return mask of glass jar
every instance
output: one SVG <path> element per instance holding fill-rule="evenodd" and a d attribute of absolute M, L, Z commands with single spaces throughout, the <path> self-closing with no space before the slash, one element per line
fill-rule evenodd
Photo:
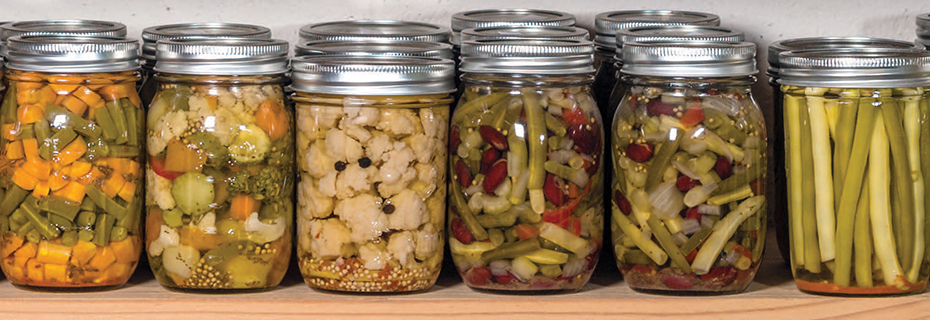
<path fill-rule="evenodd" d="M 15 36 L 69 36 L 113 38 L 125 38 L 127 34 L 126 27 L 124 24 L 116 22 L 89 20 L 34 20 L 30 21 L 23 21 L 9 22 L 0 24 L 0 56 L 6 57 L 8 39 Z"/>
<path fill-rule="evenodd" d="M 923 13 L 925 14 L 918 15 L 916 19 L 917 28 L 916 32 L 918 37 L 917 42 L 929 48 L 930 48 L 930 13 Z"/>
<path fill-rule="evenodd" d="M 612 91 L 613 92 L 620 76 L 619 70 L 622 65 L 621 57 L 616 55 L 623 46 L 617 37 L 617 31 L 638 27 L 684 25 L 719 26 L 720 22 L 719 16 L 708 13 L 666 10 L 630 10 L 628 11 L 613 11 L 600 13 L 595 16 L 595 50 L 594 65 L 596 69 L 595 79 L 592 85 L 594 97 L 603 118 L 608 119 L 613 119 L 613 109 L 618 101 L 610 101 Z"/>
<path fill-rule="evenodd" d="M 750 86 L 755 82 L 755 47 L 754 43 L 662 42 L 635 42 L 623 44 L 623 80 L 627 89 L 617 110 L 612 129 L 614 170 L 611 229 L 617 262 L 627 284 L 635 290 L 655 293 L 698 294 L 737 293 L 748 287 L 759 267 L 764 246 L 767 221 L 765 217 L 766 133 L 761 111 L 752 99 Z"/>
<path fill-rule="evenodd" d="M 146 239 L 149 265 L 161 286 L 173 289 L 214 292 L 218 290 L 253 291 L 271 289 L 279 284 L 287 269 L 292 248 L 293 200 L 295 181 L 293 112 L 286 102 L 282 86 L 286 82 L 288 43 L 282 40 L 258 39 L 213 39 L 209 40 L 163 40 L 158 42 L 155 80 L 158 90 L 148 110 L 146 185 L 147 202 Z"/>
<path fill-rule="evenodd" d="M 348 20 L 346 21 L 335 21 L 306 25 L 300 28 L 299 33 L 301 42 L 325 40 L 332 40 L 350 42 L 377 40 L 410 41 L 420 41 L 446 43 L 450 40 L 450 32 L 448 28 L 441 26 L 418 22 L 393 20 Z"/>
<path fill-rule="evenodd" d="M 216 22 L 210 23 L 186 23 L 163 25 L 145 28 L 142 33 L 142 47 L 140 63 L 141 64 L 142 80 L 138 90 L 144 106 L 149 106 L 157 90 L 156 82 L 153 78 L 155 65 L 157 61 L 156 54 L 156 44 L 158 40 L 170 39 L 174 40 L 183 39 L 270 39 L 272 34 L 270 28 L 256 25 Z"/>
<path fill-rule="evenodd" d="M 300 269 L 306 283 L 313 288 L 349 292 L 403 292 L 427 290 L 435 283 L 442 265 L 446 192 L 447 137 L 454 69 L 453 61 L 446 59 L 373 56 L 367 57 L 309 56 L 294 59 L 292 76 L 298 119 L 297 143 L 300 175 L 298 198 L 298 254 Z"/>
<path fill-rule="evenodd" d="M 466 284 L 472 288 L 510 291 L 577 290 L 587 283 L 600 255 L 603 226 L 603 126 L 589 88 L 593 73 L 593 44 L 583 40 L 475 40 L 462 43 L 462 65 L 464 91 L 451 121 L 450 146 L 450 205 L 449 212 L 450 248 L 454 262 Z"/>
<path fill-rule="evenodd" d="M 295 46 L 294 53 L 296 57 L 304 56 L 323 55 L 366 56 L 377 55 L 407 57 L 418 57 L 452 59 L 451 45 L 445 43 L 420 41 L 387 40 L 373 39 L 374 40 L 356 41 L 326 40 L 317 40 L 304 42 Z"/>
<path fill-rule="evenodd" d="M 65 289 L 88 288 L 113 288 L 125 284 L 137 265 L 141 251 L 142 163 L 143 119 L 135 84 L 138 79 L 137 40 L 111 38 L 19 36 L 8 39 L 8 80 L 10 87 L 0 108 L 2 164 L 2 182 L 3 197 L 0 201 L 0 266 L 12 284 L 25 287 Z"/>
<path fill-rule="evenodd" d="M 930 177 L 929 146 L 921 141 L 930 138 L 930 96 L 925 92 L 930 80 L 926 75 L 930 68 L 930 51 L 871 52 L 838 51 L 805 51 L 779 54 L 779 82 L 785 94 L 783 104 L 785 128 L 786 162 L 792 272 L 798 288 L 809 293 L 855 295 L 885 295 L 923 292 L 927 285 L 928 256 L 926 252 L 927 202 L 930 190 L 924 184 Z"/>
<path fill-rule="evenodd" d="M 923 50 L 922 46 L 913 42 L 878 38 L 854 37 L 812 37 L 781 40 L 773 43 L 768 47 L 768 54 L 767 59 L 770 67 L 765 71 L 772 89 L 773 105 L 772 150 L 772 165 L 774 176 L 772 183 L 773 188 L 769 190 L 769 204 L 768 209 L 773 219 L 777 245 L 785 262 L 790 262 L 789 255 L 789 240 L 787 202 L 787 178 L 785 170 L 785 153 L 784 112 L 783 107 L 784 95 L 778 83 L 780 65 L 778 61 L 778 55 L 783 52 L 790 51 L 827 50 L 883 51 L 890 50 Z"/>
<path fill-rule="evenodd" d="M 567 26 L 562 27 L 546 26 L 505 26 L 501 27 L 490 27 L 476 28 L 463 30 L 460 34 L 461 41 L 497 39 L 502 40 L 535 40 L 539 39 L 544 40 L 550 39 L 557 40 L 589 40 L 589 34 L 588 30 L 582 28 Z"/>

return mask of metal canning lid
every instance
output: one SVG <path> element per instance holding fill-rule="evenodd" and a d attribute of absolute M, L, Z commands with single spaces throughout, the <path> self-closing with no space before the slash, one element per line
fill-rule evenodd
<path fill-rule="evenodd" d="M 930 13 L 925 13 L 917 16 L 916 20 L 917 28 L 916 32 L 918 37 L 917 42 L 918 42 L 925 46 L 930 47 Z"/>
<path fill-rule="evenodd" d="M 451 45 L 443 43 L 420 41 L 397 41 L 375 40 L 368 41 L 350 42 L 330 40 L 320 40 L 318 41 L 311 41 L 302 43 L 295 46 L 295 56 L 324 55 L 365 56 L 377 55 L 411 57 L 418 57 L 441 58 L 452 59 L 453 55 Z"/>
<path fill-rule="evenodd" d="M 289 48 L 287 41 L 274 39 L 181 39 L 177 40 L 162 40 L 157 43 L 156 63 L 154 69 L 157 72 L 198 75 L 265 75 L 285 73 L 289 70 L 287 57 Z"/>
<path fill-rule="evenodd" d="M 163 25 L 145 28 L 142 33 L 142 58 L 152 60 L 156 59 L 156 44 L 158 40 L 171 39 L 179 39 L 214 38 L 218 39 L 231 38 L 239 38 L 270 39 L 272 35 L 270 28 L 262 26 L 246 24 L 214 22 L 208 23 L 186 23 Z"/>
<path fill-rule="evenodd" d="M 891 39 L 863 37 L 812 37 L 808 38 L 801 38 L 781 40 L 773 43 L 768 47 L 768 54 L 767 59 L 770 66 L 766 72 L 769 76 L 777 77 L 779 72 L 780 65 L 779 60 L 779 54 L 786 51 L 815 50 L 854 49 L 883 50 L 881 49 L 923 49 L 923 47 L 917 43 Z"/>
<path fill-rule="evenodd" d="M 6 22 L 0 25 L 0 56 L 6 56 L 7 47 L 6 43 L 9 38 L 16 36 L 72 36 L 93 37 L 116 38 L 125 38 L 127 34 L 126 27 L 124 24 L 116 22 L 91 20 L 35 20 L 29 21 Z"/>
<path fill-rule="evenodd" d="M 452 35 L 452 45 L 458 45 L 462 44 L 461 33 L 463 30 L 475 28 L 524 26 L 525 27 L 540 27 L 544 26 L 557 27 L 574 26 L 576 21 L 575 16 L 568 13 L 548 10 L 528 9 L 487 9 L 483 10 L 476 10 L 456 13 L 451 17 Z"/>
<path fill-rule="evenodd" d="M 678 25 L 676 26 L 652 26 L 631 28 L 618 31 L 616 37 L 618 45 L 616 52 L 617 59 L 621 58 L 622 52 L 622 43 L 631 42 L 666 41 L 672 41 L 685 42 L 689 41 L 708 42 L 741 42 L 745 40 L 745 35 L 741 32 L 715 26 L 704 26 Z"/>
<path fill-rule="evenodd" d="M 925 86 L 930 85 L 930 52 L 914 50 L 899 49 L 883 51 L 830 51 L 820 50 L 783 52 L 779 55 L 780 77 L 778 83 L 787 85 L 850 88 L 892 88 Z"/>
<path fill-rule="evenodd" d="M 136 39 L 93 37 L 61 36 L 16 36 L 8 39 L 7 68 L 25 71 L 70 73 L 116 72 L 134 70 L 138 68 L 138 55 L 139 45 Z"/>
<path fill-rule="evenodd" d="M 347 20 L 307 25 L 300 28 L 299 33 L 301 42 L 321 40 L 354 41 L 362 41 L 375 39 L 403 41 L 449 42 L 450 30 L 445 27 L 419 22 L 388 20 Z"/>
<path fill-rule="evenodd" d="M 594 48 L 592 42 L 585 40 L 474 40 L 463 42 L 461 49 L 461 60 L 460 71 L 466 73 L 496 73 L 552 75 L 581 74 L 594 72 L 593 63 Z"/>
<path fill-rule="evenodd" d="M 613 50 L 616 45 L 616 34 L 618 30 L 633 28 L 651 26 L 686 25 L 719 26 L 720 22 L 719 16 L 709 13 L 686 11 L 660 10 L 632 10 L 628 11 L 618 11 L 604 12 L 596 15 L 595 20 L 595 44 L 599 47 L 603 47 L 608 50 Z"/>
<path fill-rule="evenodd" d="M 667 77 L 732 77 L 753 75 L 757 73 L 755 60 L 756 48 L 755 44 L 751 42 L 734 42 L 730 43 L 710 42 L 678 42 L 654 41 L 652 42 L 634 42 L 624 43 L 622 50 L 624 63 L 621 70 L 624 74 Z"/>
<path fill-rule="evenodd" d="M 456 91 L 453 79 L 455 72 L 454 62 L 448 59 L 375 56 L 304 56 L 292 59 L 292 89 L 296 91 L 326 94 L 351 95 L 399 95 L 444 94 Z"/>
<path fill-rule="evenodd" d="M 493 27 L 466 29 L 461 32 L 461 41 L 496 39 L 507 40 L 535 40 L 540 39 L 589 40 L 589 33 L 586 29 L 574 27 L 521 27 Z"/>

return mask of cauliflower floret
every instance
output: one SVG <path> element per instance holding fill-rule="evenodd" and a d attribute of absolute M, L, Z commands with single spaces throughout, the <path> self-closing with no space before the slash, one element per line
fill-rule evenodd
<path fill-rule="evenodd" d="M 438 149 L 436 145 L 439 141 L 428 137 L 424 134 L 416 134 L 405 139 L 406 144 L 411 148 L 416 156 L 417 161 L 424 163 L 429 161 Z"/>
<path fill-rule="evenodd" d="M 336 171 L 329 171 L 323 178 L 318 181 L 319 189 L 321 194 L 328 197 L 332 197 L 336 195 L 337 192 L 336 187 L 336 182 L 338 174 Z"/>
<path fill-rule="evenodd" d="M 380 113 L 378 108 L 355 105 L 345 105 L 344 110 L 346 117 L 343 122 L 343 124 L 362 126 L 373 126 L 377 124 L 380 118 Z"/>
<path fill-rule="evenodd" d="M 301 177 L 301 181 L 298 185 L 298 192 L 301 201 L 298 201 L 299 205 L 300 216 L 305 219 L 320 218 L 328 217 L 332 213 L 334 201 L 331 196 L 327 196 L 315 187 L 311 178 L 304 173 Z"/>
<path fill-rule="evenodd" d="M 310 226 L 309 239 L 309 248 L 314 257 L 322 259 L 333 259 L 341 256 L 343 246 L 351 245 L 349 237 L 349 229 L 341 222 L 335 219 L 329 219 L 325 220 L 312 220 L 309 222 Z"/>
<path fill-rule="evenodd" d="M 306 109 L 309 116 L 303 118 L 310 122 L 308 124 L 315 126 L 319 130 L 325 131 L 336 126 L 338 122 L 344 115 L 341 107 L 331 107 L 325 106 L 311 105 L 307 107 L 301 107 L 298 109 Z"/>
<path fill-rule="evenodd" d="M 416 130 L 420 120 L 414 115 L 412 110 L 398 109 L 383 109 L 381 113 L 380 121 L 377 123 L 376 128 L 383 131 L 388 134 L 396 136 L 413 134 Z"/>
<path fill-rule="evenodd" d="M 416 244 L 415 253 L 416 258 L 420 260 L 426 260 L 435 255 L 440 246 L 441 235 L 432 224 L 428 224 L 420 231 L 415 231 L 415 240 Z"/>
<path fill-rule="evenodd" d="M 197 224 L 197 227 L 205 233 L 210 234 L 214 234 L 217 232 L 216 223 L 216 215 L 212 212 L 208 212 L 202 216 L 200 220 Z"/>
<path fill-rule="evenodd" d="M 158 238 L 157 238 L 150 243 L 148 247 L 148 252 L 150 256 L 158 256 L 162 254 L 165 248 L 172 247 L 180 245 L 179 244 L 180 237 L 177 231 L 165 225 L 161 225 Z"/>
<path fill-rule="evenodd" d="M 244 224 L 245 229 L 249 234 L 249 240 L 260 244 L 274 241 L 283 236 L 286 230 L 286 217 L 279 217 L 272 223 L 263 223 L 258 217 L 258 212 L 253 212 L 246 220 Z"/>
<path fill-rule="evenodd" d="M 164 150 L 171 139 L 178 137 L 186 131 L 188 127 L 188 122 L 187 115 L 185 111 L 178 110 L 178 111 L 169 112 L 157 121 L 155 128 L 148 128 L 152 133 L 148 135 L 148 145 L 149 154 L 153 156 L 157 155 Z"/>
<path fill-rule="evenodd" d="M 249 109 L 243 101 L 239 100 L 231 107 L 229 109 L 235 116 L 241 120 L 241 123 L 254 123 L 255 121 L 254 113 L 255 109 Z"/>
<path fill-rule="evenodd" d="M 296 124 L 299 134 L 305 135 L 309 142 L 312 142 L 323 137 L 325 133 L 324 129 L 319 122 L 321 120 L 315 117 L 311 110 L 315 107 L 312 106 L 310 107 L 301 107 L 297 108 Z M 334 125 L 335 121 L 334 119 L 331 125 Z"/>
<path fill-rule="evenodd" d="M 396 233 L 391 235 L 388 242 L 387 249 L 395 259 L 397 259 L 402 266 L 407 266 L 408 261 L 413 262 L 413 254 L 416 248 L 412 232 L 407 231 Z"/>
<path fill-rule="evenodd" d="M 361 144 L 357 141 L 347 136 L 344 131 L 337 129 L 329 129 L 326 134 L 325 139 L 326 153 L 336 161 L 342 161 L 347 162 L 356 161 L 364 155 L 364 151 Z"/>
<path fill-rule="evenodd" d="M 426 108 L 419 111 L 421 125 L 423 126 L 424 132 L 428 137 L 443 140 L 446 132 L 448 119 L 441 113 L 434 112 L 432 109 Z"/>
<path fill-rule="evenodd" d="M 151 196 L 160 209 L 167 210 L 174 208 L 176 203 L 171 193 L 172 182 L 169 180 L 157 174 L 156 175 L 152 169 L 146 170 L 147 195 Z"/>
<path fill-rule="evenodd" d="M 284 96 L 283 91 L 281 87 L 277 85 L 262 85 L 261 88 L 263 92 L 268 99 L 274 99 L 283 100 Z"/>
<path fill-rule="evenodd" d="M 259 107 L 260 103 L 264 101 L 269 99 L 262 90 L 260 86 L 244 86 L 242 92 L 242 99 L 244 102 L 247 109 L 253 112 Z"/>
<path fill-rule="evenodd" d="M 381 181 L 387 184 L 391 184 L 397 182 L 405 171 L 411 162 L 416 159 L 414 152 L 402 142 L 396 142 L 394 145 L 394 152 L 388 154 L 387 160 L 384 163 L 380 168 Z"/>
<path fill-rule="evenodd" d="M 350 239 L 356 243 L 362 243 L 380 237 L 382 233 L 388 231 L 388 217 L 380 208 L 381 199 L 369 194 L 362 194 L 353 198 L 338 201 L 333 212 L 351 228 Z"/>
<path fill-rule="evenodd" d="M 321 178 L 330 172 L 334 167 L 335 160 L 334 160 L 327 155 L 324 142 L 319 140 L 311 144 L 305 156 L 305 163 L 308 174 L 316 178 Z"/>
<path fill-rule="evenodd" d="M 353 138 L 357 140 L 363 144 L 367 142 L 372 137 L 371 133 L 362 127 L 352 125 L 354 126 L 348 126 L 345 130 L 346 135 Z"/>
<path fill-rule="evenodd" d="M 373 270 L 379 270 L 384 268 L 390 258 L 390 255 L 377 245 L 371 243 L 367 243 L 359 248 L 359 257 L 365 261 L 364 266 L 366 269 Z"/>
<path fill-rule="evenodd" d="M 366 145 L 366 154 L 373 163 L 378 163 L 386 159 L 388 154 L 393 151 L 394 145 L 390 137 L 380 132 L 375 132 L 370 140 L 369 139 Z"/>
<path fill-rule="evenodd" d="M 350 198 L 358 193 L 367 191 L 371 189 L 371 185 L 368 180 L 369 172 L 365 168 L 361 168 L 357 163 L 352 163 L 345 168 L 340 174 L 339 172 L 336 182 L 337 198 L 341 199 Z"/>
<path fill-rule="evenodd" d="M 414 166 L 417 172 L 417 178 L 419 181 L 419 186 L 423 186 L 419 189 L 415 189 L 424 197 L 429 196 L 436 189 L 440 176 L 439 170 L 434 166 L 428 163 L 418 163 Z"/>
<path fill-rule="evenodd" d="M 222 109 L 232 107 L 236 103 L 238 99 L 228 90 L 224 87 L 214 87 L 213 90 L 216 90 L 218 109 Z"/>
<path fill-rule="evenodd" d="M 406 168 L 406 169 L 401 176 L 400 180 L 398 180 L 393 183 L 385 183 L 383 182 L 378 185 L 378 191 L 382 198 L 387 198 L 393 196 L 399 193 L 404 190 L 408 189 L 409 184 L 416 179 L 417 174 L 416 169 L 412 168 Z"/>
<path fill-rule="evenodd" d="M 206 97 L 198 95 L 193 95 L 188 98 L 188 102 L 189 110 L 192 114 L 200 115 L 201 114 L 212 114 L 212 110 L 209 107 Z"/>
<path fill-rule="evenodd" d="M 224 146 L 228 146 L 232 142 L 239 132 L 239 127 L 240 123 L 244 123 L 238 116 L 226 108 L 218 108 L 214 114 L 203 119 L 204 126 L 206 131 L 214 135 Z"/>
<path fill-rule="evenodd" d="M 390 198 L 390 202 L 395 208 L 394 212 L 389 217 L 389 228 L 397 230 L 414 230 L 427 221 L 428 217 L 426 210 L 426 205 L 417 193 L 411 190 L 404 190 L 394 197 Z"/>

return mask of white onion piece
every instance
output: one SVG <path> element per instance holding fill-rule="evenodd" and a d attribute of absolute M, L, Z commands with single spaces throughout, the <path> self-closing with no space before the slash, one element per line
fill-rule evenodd
<path fill-rule="evenodd" d="M 733 117 L 737 116 L 740 110 L 740 102 L 735 99 L 725 95 L 717 95 L 713 96 L 708 96 L 703 98 L 701 104 L 702 107 L 716 110 L 728 115 L 728 116 Z"/>
<path fill-rule="evenodd" d="M 680 246 L 686 242 L 687 242 L 688 238 L 685 234 L 681 233 L 674 233 L 672 237 L 674 241 L 674 243 L 678 246 Z"/>
<path fill-rule="evenodd" d="M 683 196 L 679 190 L 677 189 L 675 181 L 668 181 L 660 184 L 649 194 L 648 199 L 653 208 L 653 212 L 658 218 L 665 219 L 670 219 L 677 216 L 681 210 L 685 208 L 685 204 L 683 202 Z"/>
<path fill-rule="evenodd" d="M 676 161 L 672 161 L 671 164 L 683 174 L 694 180 L 700 180 L 701 177 L 699 175 L 692 171 L 684 165 Z"/>
<path fill-rule="evenodd" d="M 507 260 L 497 260 L 489 263 L 489 268 L 492 274 L 496 276 L 503 276 L 508 274 L 510 270 L 511 266 L 510 262 Z"/>
<path fill-rule="evenodd" d="M 719 215 L 723 212 L 720 206 L 709 205 L 705 204 L 697 205 L 697 209 L 698 213 L 703 214 L 715 215 Z"/>
<path fill-rule="evenodd" d="M 702 229 L 701 224 L 695 219 L 684 219 L 681 223 L 682 233 L 686 235 L 691 235 L 698 232 Z"/>
<path fill-rule="evenodd" d="M 714 221 L 710 218 L 705 216 L 701 218 L 701 226 L 704 228 L 712 228 L 714 225 Z"/>

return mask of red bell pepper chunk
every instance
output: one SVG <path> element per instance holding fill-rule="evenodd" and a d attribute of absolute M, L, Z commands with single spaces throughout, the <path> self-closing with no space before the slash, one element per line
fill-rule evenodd
<path fill-rule="evenodd" d="M 705 117 L 702 108 L 700 107 L 700 103 L 696 102 L 690 106 L 682 116 L 680 119 L 681 124 L 687 127 L 691 127 L 703 121 Z"/>
<path fill-rule="evenodd" d="M 521 224 L 514 227 L 515 232 L 516 232 L 518 237 L 522 240 L 528 239 L 536 236 L 540 234 L 540 230 L 536 227 L 532 225 L 526 224 Z"/>
<path fill-rule="evenodd" d="M 563 109 L 562 118 L 566 120 L 570 125 L 582 125 L 587 124 L 587 117 L 585 116 L 584 111 L 580 108 L 571 108 L 569 109 Z"/>
<path fill-rule="evenodd" d="M 169 180 L 173 180 L 183 174 L 183 172 L 169 171 L 165 169 L 165 159 L 161 159 L 154 157 L 150 157 L 150 163 L 153 171 L 158 175 Z"/>

